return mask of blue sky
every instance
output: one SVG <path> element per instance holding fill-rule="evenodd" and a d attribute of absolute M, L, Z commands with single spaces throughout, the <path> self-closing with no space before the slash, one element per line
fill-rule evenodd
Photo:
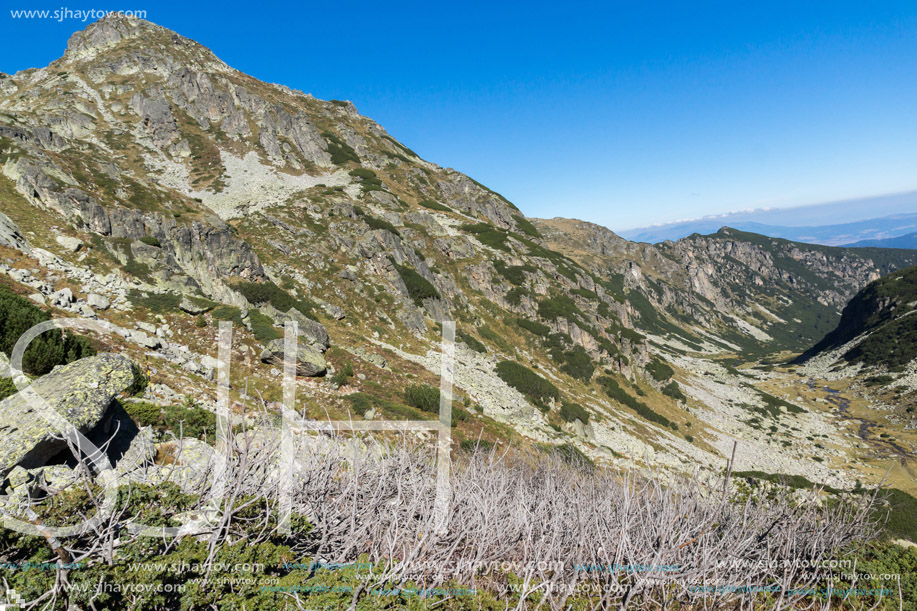
<path fill-rule="evenodd" d="M 792 206 L 917 189 L 917 2 L 758 2 L 710 2 L 494 3 L 387 2 L 223 3 L 209 6 L 129 0 L 101 4 L 12 2 L 8 8 L 145 9 L 149 19 L 205 44 L 230 65 L 267 81 L 282 83 L 324 98 L 347 99 L 428 160 L 461 170 L 513 200 L 528 216 L 581 218 L 619 229 L 756 207 Z M 78 20 L 13 20 L 8 11 L 0 15 L 0 72 L 45 65 L 62 54 L 69 34 L 86 26 Z"/>

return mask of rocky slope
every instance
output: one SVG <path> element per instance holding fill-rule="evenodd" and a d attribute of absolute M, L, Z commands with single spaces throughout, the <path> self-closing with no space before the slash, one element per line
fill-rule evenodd
<path fill-rule="evenodd" d="M 729 230 L 654 246 L 628 242 L 601 227 L 578 221 L 526 219 L 511 202 L 461 173 L 422 159 L 345 101 L 327 101 L 243 75 L 191 40 L 145 21 L 111 15 L 73 36 L 63 57 L 47 67 L 0 77 L 0 250 L 4 282 L 61 315 L 99 318 L 113 324 L 115 344 L 152 370 L 154 397 L 174 402 L 191 393 L 204 403 L 213 395 L 201 382 L 215 373 L 215 323 L 234 323 L 233 399 L 260 396 L 268 406 L 279 398 L 281 325 L 295 319 L 302 335 L 298 358 L 303 411 L 314 418 L 420 418 L 401 402 L 406 384 L 438 382 L 439 323 L 450 318 L 458 324 L 456 438 L 577 446 L 596 460 L 641 460 L 680 469 L 718 465 L 736 438 L 750 444 L 742 467 L 802 471 L 814 480 L 850 484 L 850 476 L 834 475 L 829 462 L 802 463 L 814 453 L 829 461 L 847 450 L 820 446 L 813 435 L 829 435 L 832 426 L 818 413 L 758 390 L 770 375 L 715 363 L 710 357 L 756 357 L 806 347 L 835 324 L 845 301 L 874 278 L 917 262 L 917 253 L 876 249 L 839 249 L 792 243 Z M 763 435 L 762 415 L 787 425 L 781 437 Z"/>
<path fill-rule="evenodd" d="M 724 227 L 714 235 L 693 235 L 682 240 L 654 245 L 626 241 L 603 227 L 579 221 L 555 219 L 536 222 L 552 245 L 567 252 L 598 273 L 616 278 L 624 293 L 640 293 L 674 326 L 657 324 L 655 330 L 665 335 L 674 335 L 696 349 L 707 341 L 715 351 L 739 350 L 746 354 L 762 355 L 783 350 L 803 350 L 822 337 L 836 322 L 839 311 L 862 286 L 903 266 L 917 264 L 917 256 L 910 252 L 868 248 L 837 248 L 786 241 Z M 643 328 L 651 331 L 653 314 L 642 317 L 635 302 L 634 314 L 641 320 Z"/>
<path fill-rule="evenodd" d="M 911 267 L 891 274 L 871 283 L 855 295 L 845 307 L 838 325 L 819 342 L 799 357 L 796 362 L 803 363 L 821 354 L 841 349 L 840 357 L 850 363 L 860 363 L 868 367 L 881 367 L 886 369 L 901 370 L 917 357 L 917 271 L 917 267 Z"/>

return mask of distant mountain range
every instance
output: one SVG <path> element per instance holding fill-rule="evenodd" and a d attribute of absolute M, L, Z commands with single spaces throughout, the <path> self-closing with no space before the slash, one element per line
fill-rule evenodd
<path fill-rule="evenodd" d="M 850 247 L 870 247 L 893 248 L 917 249 L 917 232 L 891 238 L 862 240 L 848 245 Z"/>
<path fill-rule="evenodd" d="M 784 239 L 834 246 L 850 245 L 859 242 L 890 239 L 917 232 L 917 192 L 896 195 L 786 209 L 745 211 L 620 231 L 619 235 L 633 241 L 655 243 L 683 238 L 693 234 L 707 234 L 715 232 L 724 226 Z"/>

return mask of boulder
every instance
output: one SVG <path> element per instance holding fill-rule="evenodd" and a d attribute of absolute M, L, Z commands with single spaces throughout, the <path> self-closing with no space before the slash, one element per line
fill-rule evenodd
<path fill-rule="evenodd" d="M 29 252 L 29 246 L 21 231 L 15 223 L 2 213 L 0 213 L 0 245 L 7 246 L 25 252 Z"/>
<path fill-rule="evenodd" d="M 388 366 L 387 362 L 384 357 L 378 354 L 370 352 L 361 347 L 344 347 L 344 349 L 375 366 L 381 369 L 386 369 Z"/>
<path fill-rule="evenodd" d="M 297 376 L 311 377 L 323 375 L 328 370 L 322 352 L 311 346 L 300 343 L 298 347 L 298 352 L 296 358 L 296 372 Z M 277 339 L 267 343 L 260 357 L 262 362 L 278 366 L 282 368 L 284 360 L 284 339 Z"/>
<path fill-rule="evenodd" d="M 0 352 L 0 378 L 6 378 L 11 377 L 10 367 L 10 363 L 8 358 L 4 352 Z"/>
<path fill-rule="evenodd" d="M 73 303 L 74 299 L 72 291 L 68 288 L 64 288 L 49 295 L 48 300 L 52 306 L 66 307 Z"/>
<path fill-rule="evenodd" d="M 346 316 L 345 311 L 339 306 L 320 300 L 316 300 L 325 313 L 337 320 L 343 320 Z"/>
<path fill-rule="evenodd" d="M 68 236 L 57 236 L 55 239 L 58 244 L 67 250 L 71 252 L 76 252 L 80 250 L 83 246 L 83 242 L 77 238 Z"/>
<path fill-rule="evenodd" d="M 99 310 L 103 311 L 109 309 L 111 305 L 110 300 L 106 297 L 96 293 L 90 293 L 87 297 L 87 304 L 95 310 Z"/>
<path fill-rule="evenodd" d="M 134 437 L 116 465 L 116 471 L 120 474 L 125 474 L 153 463 L 156 456 L 156 449 L 154 441 L 154 434 L 151 427 L 142 427 Z"/>
<path fill-rule="evenodd" d="M 143 347 L 153 350 L 161 347 L 161 340 L 157 337 L 149 335 L 143 331 L 138 330 L 130 332 L 129 340 Z"/>
<path fill-rule="evenodd" d="M 107 416 L 116 395 L 134 384 L 137 371 L 132 362 L 124 356 L 109 353 L 83 359 L 57 368 L 50 373 L 34 381 L 31 387 L 50 407 L 83 434 L 87 434 Z M 0 402 L 0 414 L 4 415 L 0 429 L 0 477 L 4 477 L 17 465 L 30 469 L 44 466 L 48 460 L 67 448 L 67 442 L 60 438 L 60 432 L 43 418 L 19 393 Z"/>
<path fill-rule="evenodd" d="M 184 295 L 179 305 L 179 309 L 191 315 L 199 315 L 205 313 L 211 308 L 203 302 L 197 302 Z"/>
<path fill-rule="evenodd" d="M 324 326 L 320 323 L 307 317 L 295 308 L 291 308 L 288 312 L 282 313 L 271 307 L 269 312 L 264 312 L 265 308 L 262 307 L 261 310 L 276 321 L 281 324 L 289 320 L 296 320 L 299 335 L 311 346 L 317 349 L 321 352 L 325 352 L 330 346 L 330 338 Z"/>

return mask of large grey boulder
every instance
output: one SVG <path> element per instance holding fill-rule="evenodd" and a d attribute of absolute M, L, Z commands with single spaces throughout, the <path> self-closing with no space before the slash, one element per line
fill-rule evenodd
<path fill-rule="evenodd" d="M 18 226 L 0 211 L 0 245 L 7 246 L 25 252 L 30 251 L 28 243 Z"/>
<path fill-rule="evenodd" d="M 55 369 L 50 373 L 34 381 L 30 387 L 56 412 L 85 435 L 105 418 L 116 395 L 133 385 L 136 377 L 136 369 L 132 362 L 124 356 L 109 353 L 83 359 Z M 67 447 L 58 430 L 51 426 L 19 393 L 0 402 L 0 477 L 4 477 L 17 465 L 29 470 L 43 466 L 50 459 Z"/>
<path fill-rule="evenodd" d="M 258 307 L 261 312 L 275 320 L 278 324 L 282 324 L 289 320 L 296 321 L 297 325 L 298 333 L 309 345 L 321 352 L 325 352 L 330 346 L 330 338 L 323 324 L 307 317 L 298 310 L 292 308 L 286 312 L 281 312 L 268 304 Z"/>
<path fill-rule="evenodd" d="M 70 252 L 77 252 L 82 248 L 83 244 L 82 240 L 71 236 L 57 236 L 55 239 L 57 243 Z"/>
<path fill-rule="evenodd" d="M 87 298 L 87 304 L 95 310 L 106 310 L 110 308 L 111 304 L 110 300 L 105 296 L 95 293 L 90 293 Z"/>
<path fill-rule="evenodd" d="M 321 351 L 311 346 L 299 343 L 296 358 L 296 375 L 307 377 L 321 376 L 326 372 L 327 366 Z M 260 357 L 262 362 L 282 367 L 284 362 L 284 339 L 277 339 L 267 343 Z"/>

